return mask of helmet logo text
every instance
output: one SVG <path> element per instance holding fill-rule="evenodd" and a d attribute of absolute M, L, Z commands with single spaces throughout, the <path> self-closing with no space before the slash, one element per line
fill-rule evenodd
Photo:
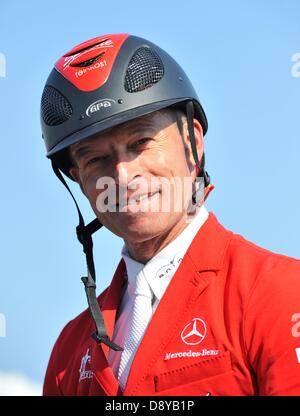
<path fill-rule="evenodd" d="M 92 103 L 86 110 L 86 114 L 89 118 L 90 117 L 95 113 L 103 109 L 111 107 L 115 102 L 115 100 L 111 99 L 103 99 Z"/>

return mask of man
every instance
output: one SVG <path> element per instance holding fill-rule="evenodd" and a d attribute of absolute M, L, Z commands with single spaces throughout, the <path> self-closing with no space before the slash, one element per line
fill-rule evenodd
<path fill-rule="evenodd" d="M 87 258 L 88 274 L 83 280 L 90 307 L 66 326 L 55 344 L 48 367 L 44 385 L 44 395 L 300 395 L 300 261 L 272 253 L 253 244 L 224 228 L 212 213 L 206 211 L 203 203 L 213 187 L 204 165 L 204 136 L 207 130 L 207 120 L 196 94 L 184 72 L 171 57 L 155 45 L 143 39 L 127 35 L 108 35 L 93 39 L 75 47 L 57 62 L 47 81 L 43 94 L 41 116 L 44 141 L 56 175 L 71 192 L 60 171 L 77 182 L 98 218 L 86 226 L 75 200 L 80 219 L 77 234 Z M 122 259 L 108 288 L 96 300 L 95 293 L 95 276 L 91 236 L 102 224 L 124 240 Z"/>

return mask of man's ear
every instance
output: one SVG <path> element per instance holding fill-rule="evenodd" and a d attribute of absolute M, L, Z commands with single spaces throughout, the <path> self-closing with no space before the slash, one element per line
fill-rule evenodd
<path fill-rule="evenodd" d="M 78 183 L 83 194 L 85 195 L 85 193 L 82 184 L 79 172 L 79 169 L 76 167 L 72 166 L 69 170 L 69 173 L 71 177 L 72 177 L 74 181 Z"/>
<path fill-rule="evenodd" d="M 198 157 L 200 164 L 203 155 L 204 149 L 204 145 L 203 130 L 201 125 L 199 121 L 195 118 L 194 119 L 194 133 Z M 187 121 L 185 124 L 187 144 L 188 150 L 188 160 L 189 160 L 192 167 L 193 172 L 195 172 L 195 176 L 196 178 L 196 173 L 198 170 L 197 166 L 196 166 L 192 151 L 189 132 L 188 130 Z"/>
<path fill-rule="evenodd" d="M 195 137 L 196 145 L 199 161 L 200 163 L 202 158 L 204 150 L 204 146 L 203 129 L 200 123 L 197 119 L 194 118 L 194 133 Z"/>
<path fill-rule="evenodd" d="M 75 182 L 80 183 L 79 169 L 76 167 L 72 166 L 69 170 L 69 173 L 71 177 L 72 177 Z"/>

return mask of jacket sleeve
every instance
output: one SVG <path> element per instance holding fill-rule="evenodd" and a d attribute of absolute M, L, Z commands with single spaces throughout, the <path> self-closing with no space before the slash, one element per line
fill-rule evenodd
<path fill-rule="evenodd" d="M 61 350 L 61 345 L 63 344 L 65 335 L 68 331 L 70 325 L 72 322 L 71 320 L 65 327 L 62 331 L 57 340 L 53 348 L 49 361 L 47 369 L 44 380 L 43 391 L 43 396 L 61 396 L 63 395 L 60 388 L 60 380 L 64 373 L 64 369 L 63 356 L 60 352 Z"/>
<path fill-rule="evenodd" d="M 252 290 L 245 310 L 244 321 L 244 332 L 245 346 L 250 363 L 254 371 L 260 395 L 274 396 L 281 395 L 300 395 L 300 261 L 282 256 L 269 271 L 260 274 Z"/>
<path fill-rule="evenodd" d="M 43 390 L 43 396 L 60 396 L 61 394 L 59 388 L 58 380 L 56 376 L 56 365 L 55 365 L 57 358 L 57 345 L 55 345 L 52 351 L 50 359 L 48 365 L 44 381 Z"/>

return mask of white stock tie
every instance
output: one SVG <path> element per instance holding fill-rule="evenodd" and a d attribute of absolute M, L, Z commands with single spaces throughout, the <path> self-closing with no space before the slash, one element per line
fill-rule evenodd
<path fill-rule="evenodd" d="M 125 339 L 125 345 L 121 357 L 118 375 L 118 379 L 122 390 L 125 388 L 130 367 L 137 349 L 152 315 L 152 293 L 144 275 L 141 271 L 137 276 L 134 302 L 131 323 Z"/>

